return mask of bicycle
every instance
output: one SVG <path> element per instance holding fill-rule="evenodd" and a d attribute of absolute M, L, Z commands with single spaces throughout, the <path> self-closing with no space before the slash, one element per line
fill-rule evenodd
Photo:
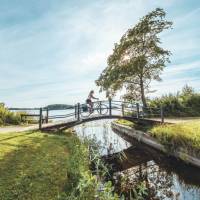
<path fill-rule="evenodd" d="M 108 106 L 104 104 L 103 105 L 101 101 L 98 102 L 94 102 L 93 104 L 93 108 L 90 107 L 89 104 L 85 104 L 81 105 L 81 116 L 84 117 L 88 117 L 92 114 L 95 113 L 96 110 L 98 114 L 102 115 L 106 115 L 108 112 Z"/>

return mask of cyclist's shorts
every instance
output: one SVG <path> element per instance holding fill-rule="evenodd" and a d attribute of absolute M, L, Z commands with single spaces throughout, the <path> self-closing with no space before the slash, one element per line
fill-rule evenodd
<path fill-rule="evenodd" d="M 89 99 L 87 99 L 86 102 L 87 104 L 91 104 L 93 102 Z"/>

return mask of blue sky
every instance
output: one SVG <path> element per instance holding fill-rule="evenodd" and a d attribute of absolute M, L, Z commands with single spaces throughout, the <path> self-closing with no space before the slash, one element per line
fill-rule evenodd
<path fill-rule="evenodd" d="M 84 101 L 86 98 L 90 89 L 96 89 L 96 95 L 104 99 L 104 94 L 98 94 L 98 90 L 94 82 L 98 77 L 100 73 L 106 66 L 106 60 L 108 56 L 112 51 L 114 43 L 118 42 L 123 33 L 130 27 L 137 23 L 138 19 L 150 11 L 158 7 L 164 8 L 167 13 L 167 19 L 174 21 L 173 29 L 165 32 L 161 35 L 163 46 L 172 51 L 171 62 L 164 71 L 162 76 L 163 80 L 161 83 L 152 83 L 152 89 L 158 89 L 153 95 L 159 95 L 179 90 L 184 84 L 188 84 L 194 87 L 198 92 L 200 87 L 200 2 L 197 0 L 140 0 L 76 0 L 72 1 L 66 0 L 43 0 L 39 1 L 31 0 L 0 0 L 0 102 L 4 102 L 9 106 L 27 107 L 42 106 L 53 103 L 74 103 Z"/>

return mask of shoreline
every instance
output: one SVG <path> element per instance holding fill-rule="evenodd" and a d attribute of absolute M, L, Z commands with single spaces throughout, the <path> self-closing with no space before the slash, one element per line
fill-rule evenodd
<path fill-rule="evenodd" d="M 112 122 L 111 127 L 115 130 L 116 130 L 125 135 L 137 140 L 137 141 L 145 144 L 168 155 L 172 156 L 183 161 L 187 164 L 190 164 L 196 167 L 200 168 L 200 159 L 193 156 L 181 150 L 170 149 L 170 151 L 167 147 L 160 143 L 154 138 L 147 133 L 139 130 L 134 129 L 134 128 L 119 124 L 120 123 Z"/>

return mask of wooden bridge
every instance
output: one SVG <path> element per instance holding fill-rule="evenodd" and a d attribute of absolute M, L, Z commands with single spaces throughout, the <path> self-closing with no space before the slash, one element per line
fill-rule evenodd
<path fill-rule="evenodd" d="M 43 108 L 9 108 L 9 110 L 16 111 L 25 112 L 21 116 L 22 120 L 29 120 L 29 121 L 33 120 L 38 122 L 38 126 L 40 130 L 48 131 L 57 130 L 62 130 L 87 122 L 96 120 L 117 118 L 115 119 L 126 119 L 132 121 L 136 120 L 164 122 L 164 115 L 162 107 L 161 108 L 157 108 L 143 107 L 137 103 L 121 101 L 114 101 L 110 99 L 106 101 L 97 101 L 93 103 L 93 108 L 86 104 L 82 104 L 78 103 L 70 109 L 55 109 L 51 110 L 47 107 Z"/>

